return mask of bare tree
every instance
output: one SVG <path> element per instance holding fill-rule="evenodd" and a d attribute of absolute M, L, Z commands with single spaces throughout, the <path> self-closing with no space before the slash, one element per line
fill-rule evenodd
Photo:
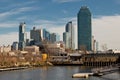
<path fill-rule="evenodd" d="M 107 44 L 104 44 L 101 46 L 102 50 L 107 51 L 108 47 L 107 49 Z"/>

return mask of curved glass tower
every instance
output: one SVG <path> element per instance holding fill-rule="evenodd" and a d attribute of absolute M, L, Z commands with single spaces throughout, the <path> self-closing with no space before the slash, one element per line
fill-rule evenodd
<path fill-rule="evenodd" d="M 66 48 L 69 49 L 73 49 L 74 51 L 75 47 L 74 36 L 74 27 L 72 23 L 72 21 L 71 21 L 67 23 L 65 29 L 65 33 L 63 33 L 63 40 L 65 43 Z"/>
<path fill-rule="evenodd" d="M 85 49 L 89 51 L 91 51 L 91 46 L 92 48 L 91 44 L 91 40 L 92 36 L 91 31 L 92 33 L 91 26 L 91 13 L 89 9 L 87 8 L 89 7 L 84 6 L 83 5 L 78 13 L 77 17 L 78 29 L 78 49 L 80 49 L 80 50 L 84 48 Z"/>

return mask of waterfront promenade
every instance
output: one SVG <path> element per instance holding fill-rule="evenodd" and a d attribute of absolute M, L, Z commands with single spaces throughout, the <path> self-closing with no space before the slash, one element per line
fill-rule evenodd
<path fill-rule="evenodd" d="M 58 56 L 56 59 L 56 56 L 55 56 L 51 58 L 50 59 L 49 61 L 54 65 L 79 65 L 80 67 L 80 65 L 84 66 L 88 66 L 99 67 L 112 65 L 117 64 L 120 58 L 120 53 L 115 53 L 117 54 L 111 53 L 101 53 L 97 54 L 98 53 L 94 54 L 83 54 L 79 56 L 74 56 L 70 57 L 72 56 L 66 56 L 68 57 L 61 56 L 61 59 L 59 55 L 59 59 Z"/>

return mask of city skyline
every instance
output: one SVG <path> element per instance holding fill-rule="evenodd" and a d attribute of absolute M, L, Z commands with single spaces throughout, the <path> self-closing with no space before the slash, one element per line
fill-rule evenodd
<path fill-rule="evenodd" d="M 46 28 L 51 31 L 55 31 L 55 33 L 59 33 L 60 35 L 65 31 L 64 28 L 65 24 L 69 21 L 73 21 L 74 26 L 77 27 L 77 14 L 79 10 L 82 5 L 85 5 L 89 7 L 93 16 L 92 17 L 92 32 L 94 33 L 92 33 L 98 41 L 100 45 L 105 44 L 107 44 L 108 48 L 119 49 L 120 51 L 120 44 L 119 46 L 120 40 L 120 38 L 116 35 L 120 34 L 119 30 L 120 22 L 119 24 L 120 18 L 120 8 L 119 10 L 120 5 L 120 1 L 118 0 L 106 0 L 102 1 L 90 0 L 51 0 L 41 1 L 37 0 L 35 1 L 31 0 L 24 2 L 24 0 L 18 1 L 14 0 L 8 1 L 10 0 L 1 0 L 0 3 L 1 3 L 0 7 L 0 30 L 1 28 L 0 35 L 0 45 L 2 46 L 3 44 L 8 45 L 8 44 L 12 44 L 13 41 L 18 41 L 18 29 L 19 23 L 25 21 L 26 23 L 26 30 L 29 35 L 30 30 L 34 26 L 38 27 L 39 28 L 41 27 Z M 92 3 L 97 3 L 93 5 Z M 110 4 L 105 4 L 105 3 L 109 3 Z M 27 35 L 28 38 L 30 36 L 28 35 Z M 62 40 L 62 36 L 61 36 L 61 40 Z M 78 35 L 76 34 L 75 34 L 76 36 Z M 77 38 L 74 39 L 77 40 Z"/>

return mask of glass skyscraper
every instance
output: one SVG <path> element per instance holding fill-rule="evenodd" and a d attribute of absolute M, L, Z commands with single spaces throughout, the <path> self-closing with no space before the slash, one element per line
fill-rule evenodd
<path fill-rule="evenodd" d="M 91 26 L 91 13 L 88 7 L 84 6 L 83 5 L 78 13 L 77 17 L 78 29 L 78 49 L 80 49 L 80 50 L 84 48 L 85 49 L 89 51 L 91 51 L 91 46 L 92 48 L 91 43 L 92 34 L 90 33 L 92 33 Z"/>
<path fill-rule="evenodd" d="M 75 40 L 74 35 L 74 27 L 72 23 L 72 21 L 71 21 L 67 23 L 65 29 L 65 31 L 67 32 L 63 33 L 64 38 L 63 36 L 63 41 L 65 42 L 66 48 L 71 49 L 75 49 L 75 45 L 74 38 Z"/>

